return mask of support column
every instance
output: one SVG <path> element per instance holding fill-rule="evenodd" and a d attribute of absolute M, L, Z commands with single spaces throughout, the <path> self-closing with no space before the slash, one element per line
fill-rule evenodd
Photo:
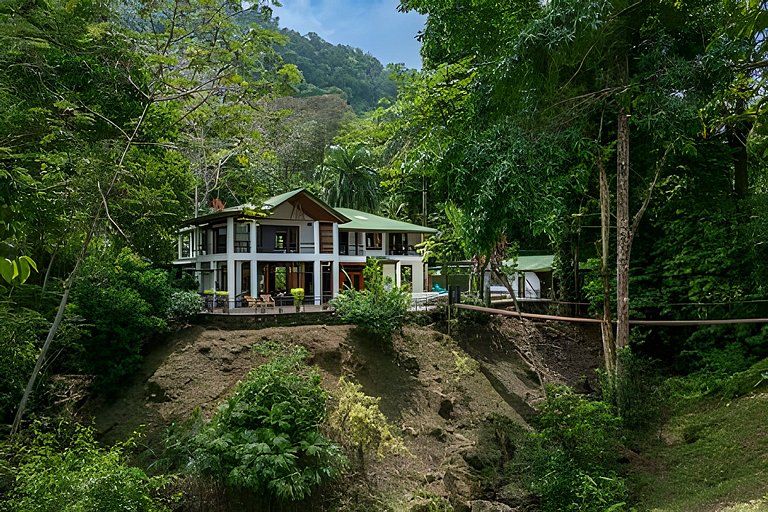
<path fill-rule="evenodd" d="M 251 296 L 255 297 L 259 297 L 258 280 L 258 262 L 255 258 L 250 261 L 251 268 L 250 281 L 250 292 Z"/>
<path fill-rule="evenodd" d="M 228 296 L 229 306 L 234 308 L 234 301 L 236 293 L 236 272 L 234 256 L 234 218 L 231 217 L 227 218 L 226 232 L 227 238 L 226 243 L 227 278 L 226 289 L 229 294 Z"/>
<path fill-rule="evenodd" d="M 313 231 L 314 255 L 320 255 L 320 221 L 313 221 Z"/>
<path fill-rule="evenodd" d="M 338 223 L 333 223 L 333 232 L 332 230 L 333 238 L 333 254 L 335 258 L 338 258 L 340 246 Z"/>
<path fill-rule="evenodd" d="M 257 253 L 257 235 L 258 223 L 252 222 L 250 225 L 249 239 L 250 249 L 249 253 L 253 254 Z"/>
<path fill-rule="evenodd" d="M 339 290 L 340 266 L 338 258 L 332 260 L 332 281 L 331 285 L 332 289 L 332 296 L 334 297 L 338 296 Z M 336 243 L 335 238 L 333 243 Z"/>
<path fill-rule="evenodd" d="M 321 263 L 319 259 L 318 259 L 313 262 L 313 278 L 314 300 L 315 305 L 321 305 L 321 296 L 322 292 L 321 288 L 322 278 L 321 267 Z M 317 225 L 317 221 L 315 224 Z M 317 249 L 317 243 L 316 246 Z"/>

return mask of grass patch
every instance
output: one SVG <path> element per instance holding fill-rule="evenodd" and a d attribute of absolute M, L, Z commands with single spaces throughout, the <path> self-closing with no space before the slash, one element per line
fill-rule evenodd
<path fill-rule="evenodd" d="M 680 411 L 665 424 L 658 439 L 645 450 L 645 459 L 654 461 L 653 468 L 637 468 L 632 472 L 631 479 L 641 510 L 672 512 L 681 511 L 725 511 L 734 512 L 768 510 L 768 503 L 765 499 L 768 489 L 768 393 L 753 393 L 734 400 L 709 397 L 694 401 L 684 411 Z"/>

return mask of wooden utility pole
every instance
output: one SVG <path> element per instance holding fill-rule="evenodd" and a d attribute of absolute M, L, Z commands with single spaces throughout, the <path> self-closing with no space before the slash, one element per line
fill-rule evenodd
<path fill-rule="evenodd" d="M 616 244 L 617 258 L 616 262 L 617 282 L 617 315 L 616 348 L 620 349 L 626 346 L 629 340 L 629 263 L 631 247 L 631 236 L 629 222 L 629 127 L 628 120 L 629 116 L 623 107 L 619 110 L 617 126 L 617 172 L 616 213 L 617 239 Z"/>

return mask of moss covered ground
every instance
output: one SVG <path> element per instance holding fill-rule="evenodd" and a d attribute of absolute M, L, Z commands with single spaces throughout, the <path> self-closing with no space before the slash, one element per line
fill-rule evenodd
<path fill-rule="evenodd" d="M 716 393 L 689 400 L 680 404 L 643 451 L 642 456 L 633 466 L 631 478 L 637 496 L 638 510 L 673 512 L 682 511 L 760 512 L 768 510 L 768 398 L 767 379 L 763 380 L 763 371 L 768 365 L 767 359 L 747 371 L 735 376 Z"/>

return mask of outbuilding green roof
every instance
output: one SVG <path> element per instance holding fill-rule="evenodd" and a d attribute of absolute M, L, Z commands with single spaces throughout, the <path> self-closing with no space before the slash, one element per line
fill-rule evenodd
<path fill-rule="evenodd" d="M 529 255 L 527 256 L 518 256 L 517 261 L 516 270 L 520 271 L 541 272 L 551 271 L 553 269 L 554 255 Z M 508 260 L 504 262 L 507 265 L 512 266 L 514 262 L 513 260 Z"/>
<path fill-rule="evenodd" d="M 398 232 L 419 233 L 432 234 L 437 233 L 436 229 L 387 218 L 357 210 L 348 208 L 336 207 L 334 209 L 344 216 L 350 219 L 350 222 L 338 225 L 341 231 L 389 232 Z"/>

